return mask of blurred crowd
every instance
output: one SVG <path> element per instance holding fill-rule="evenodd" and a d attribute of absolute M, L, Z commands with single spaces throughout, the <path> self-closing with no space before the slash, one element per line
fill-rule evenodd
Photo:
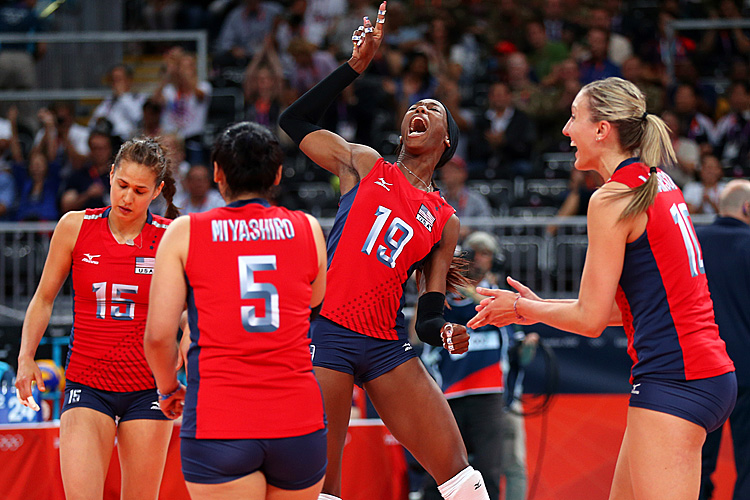
<path fill-rule="evenodd" d="M 569 142 L 561 133 L 575 95 L 587 82 L 616 75 L 635 82 L 646 94 L 650 113 L 661 115 L 670 126 L 679 164 L 669 171 L 683 189 L 692 213 L 714 213 L 725 178 L 750 176 L 750 30 L 737 28 L 678 31 L 668 39 L 666 25 L 674 19 L 741 19 L 750 12 L 750 1 L 657 0 L 640 2 L 572 0 L 389 0 L 387 7 L 386 38 L 373 64 L 328 111 L 322 125 L 355 142 L 370 145 L 385 155 L 392 154 L 398 143 L 399 118 L 410 104 L 424 97 L 435 97 L 447 105 L 463 133 L 455 161 L 437 176 L 447 196 L 473 216 L 498 214 L 498 207 L 484 201 L 476 186 L 496 182 L 524 183 L 533 179 L 568 179 L 569 169 L 548 169 L 548 155 L 572 152 Z M 188 47 L 150 44 L 141 48 L 161 58 L 161 78 L 147 91 L 133 88 L 133 67 L 118 63 L 105 75 L 112 94 L 91 111 L 82 114 L 79 102 L 56 102 L 29 112 L 22 105 L 4 106 L 0 127 L 0 213 L 1 220 L 55 220 L 65 211 L 106 205 L 111 161 L 121 142 L 136 135 L 161 136 L 166 143 L 179 180 L 177 203 L 184 212 L 210 209 L 222 202 L 212 185 L 210 124 L 235 121 L 212 107 L 212 95 L 218 88 L 235 87 L 243 96 L 244 118 L 268 126 L 283 138 L 286 152 L 284 189 L 277 200 L 291 208 L 304 208 L 295 186 L 331 182 L 324 170 L 312 167 L 277 127 L 280 111 L 347 59 L 351 52 L 351 34 L 365 15 L 375 16 L 377 4 L 363 0 L 134 0 L 126 2 L 126 24 L 129 29 L 200 29 L 208 32 L 210 53 L 209 81 L 199 81 L 195 56 Z M 5 44 L 0 47 L 0 89 L 35 88 L 33 63 L 45 54 L 43 44 Z M 35 32 L 44 29 L 31 0 L 0 2 L 0 32 Z M 546 202 L 570 216 L 580 212 L 601 180 L 574 174 L 566 191 Z M 337 202 L 335 195 L 311 199 L 316 203 Z"/>

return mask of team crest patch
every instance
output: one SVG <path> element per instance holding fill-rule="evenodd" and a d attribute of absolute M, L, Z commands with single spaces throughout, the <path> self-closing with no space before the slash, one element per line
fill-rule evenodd
<path fill-rule="evenodd" d="M 151 257 L 135 257 L 135 274 L 153 274 L 154 268 L 155 258 Z"/>
<path fill-rule="evenodd" d="M 416 215 L 416 219 L 423 225 L 431 232 L 433 225 L 435 221 L 435 217 L 425 205 L 421 204 L 420 208 Z"/>

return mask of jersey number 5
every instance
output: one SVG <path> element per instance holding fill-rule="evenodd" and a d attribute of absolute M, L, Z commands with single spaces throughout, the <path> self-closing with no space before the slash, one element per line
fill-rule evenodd
<path fill-rule="evenodd" d="M 279 298 L 277 290 L 272 283 L 259 283 L 254 280 L 254 271 L 277 270 L 276 255 L 259 255 L 257 256 L 239 256 L 238 260 L 240 284 L 240 294 L 242 299 L 263 299 L 265 307 L 265 315 L 261 317 L 256 316 L 256 306 L 241 306 L 241 320 L 244 329 L 249 332 L 272 332 L 279 328 Z"/>
<path fill-rule="evenodd" d="M 680 203 L 671 205 L 670 212 L 674 221 L 680 229 L 687 252 L 692 277 L 705 273 L 704 265 L 701 250 L 691 222 L 687 206 L 685 203 Z"/>
<path fill-rule="evenodd" d="M 396 260 L 405 246 L 413 236 L 414 230 L 404 221 L 400 217 L 395 217 L 386 230 L 383 236 L 383 241 L 384 245 L 378 245 L 376 252 L 376 256 L 379 261 L 389 267 L 394 268 L 396 264 Z M 379 206 L 375 213 L 376 218 L 363 246 L 361 250 L 365 254 L 370 255 L 377 239 L 381 233 L 392 211 L 392 210 L 382 206 Z"/>

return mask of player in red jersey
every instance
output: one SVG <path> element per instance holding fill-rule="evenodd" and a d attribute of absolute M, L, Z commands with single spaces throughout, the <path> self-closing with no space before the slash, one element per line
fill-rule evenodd
<path fill-rule="evenodd" d="M 67 499 L 101 499 L 116 436 L 122 474 L 121 499 L 157 499 L 173 425 L 157 410 L 155 384 L 143 354 L 143 336 L 149 302 L 149 290 L 156 249 L 170 221 L 178 213 L 171 200 L 175 190 L 174 180 L 161 146 L 153 139 L 134 139 L 125 143 L 118 152 L 110 173 L 110 207 L 69 212 L 62 217 L 54 231 L 41 280 L 27 310 L 23 327 L 16 385 L 20 399 L 28 406 L 39 409 L 31 396 L 32 382 L 44 389 L 41 373 L 33 358 L 49 321 L 54 300 L 71 269 L 74 292 L 74 318 L 66 367 L 66 386 L 60 426 L 60 456 L 63 483 Z M 168 202 L 167 218 L 151 215 L 148 206 L 161 192 Z"/>
<path fill-rule="evenodd" d="M 268 204 L 267 193 L 282 177 L 282 153 L 277 137 L 259 124 L 244 122 L 231 126 L 219 136 L 212 151 L 214 178 L 228 206 L 179 218 L 171 225 L 158 252 L 151 293 L 160 297 L 160 308 L 151 310 L 146 326 L 145 353 L 156 378 L 163 412 L 172 419 L 184 413 L 181 434 L 182 471 L 192 499 L 234 499 L 315 500 L 321 489 L 326 468 L 326 431 L 322 397 L 312 370 L 308 333 L 310 318 L 318 313 L 325 291 L 325 239 L 315 217 Z M 187 299 L 190 340 L 187 390 L 179 384 L 174 369 L 178 356 L 174 333 Z"/>
<path fill-rule="evenodd" d="M 665 123 L 658 117 L 647 113 L 644 95 L 634 84 L 616 77 L 587 84 L 573 101 L 571 117 L 563 130 L 577 149 L 575 169 L 598 171 L 607 182 L 592 196 L 588 211 L 588 249 L 577 300 L 543 300 L 511 277 L 507 281 L 520 292 L 480 289 L 487 297 L 477 307 L 478 313 L 468 324 L 472 329 L 490 323 L 500 326 L 512 323 L 528 324 L 543 322 L 557 328 L 590 337 L 598 337 L 607 325 L 623 325 L 628 336 L 628 351 L 634 362 L 631 374 L 632 387 L 627 424 L 610 491 L 610 499 L 685 500 L 698 498 L 701 467 L 701 448 L 708 432 L 721 426 L 735 404 L 737 387 L 733 364 L 717 331 L 699 245 L 681 192 L 669 176 L 658 167 L 676 161 Z"/>
<path fill-rule="evenodd" d="M 458 217 L 432 185 L 433 172 L 451 158 L 458 143 L 458 129 L 445 105 L 431 98 L 418 101 L 406 112 L 401 125 L 401 147 L 395 164 L 385 161 L 377 151 L 365 145 L 348 143 L 341 137 L 315 125 L 331 102 L 367 68 L 383 39 L 386 3 L 382 3 L 374 26 L 367 17 L 353 35 L 353 57 L 285 110 L 279 123 L 312 161 L 339 177 L 341 196 L 337 217 L 328 239 L 328 280 L 330 285 L 320 318 L 311 327 L 314 370 L 322 389 L 329 424 L 328 455 L 329 467 L 320 499 L 335 499 L 341 496 L 341 461 L 348 428 L 353 385 L 363 386 L 389 430 L 415 457 L 435 479 L 444 498 L 453 500 L 489 499 L 481 473 L 469 466 L 466 450 L 451 410 L 440 390 L 415 355 L 406 332 L 403 312 L 405 283 L 415 269 L 421 269 L 424 280 L 417 310 L 416 331 L 423 340 L 461 354 L 468 349 L 468 335 L 464 326 L 448 323 L 443 317 L 447 277 L 451 275 L 451 265 L 459 231 Z"/>

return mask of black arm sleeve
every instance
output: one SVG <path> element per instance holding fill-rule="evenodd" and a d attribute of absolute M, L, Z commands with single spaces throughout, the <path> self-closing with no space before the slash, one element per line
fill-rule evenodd
<path fill-rule="evenodd" d="M 420 340 L 435 347 L 442 347 L 443 343 L 441 333 L 441 329 L 447 322 L 443 317 L 443 312 L 445 300 L 445 295 L 438 292 L 429 292 L 422 295 L 418 301 L 415 329 Z"/>
<path fill-rule="evenodd" d="M 293 103 L 280 115 L 279 122 L 280 127 L 288 134 L 298 146 L 306 135 L 321 128 L 317 123 L 323 116 L 326 110 L 338 95 L 360 75 L 348 63 L 344 63 Z"/>

